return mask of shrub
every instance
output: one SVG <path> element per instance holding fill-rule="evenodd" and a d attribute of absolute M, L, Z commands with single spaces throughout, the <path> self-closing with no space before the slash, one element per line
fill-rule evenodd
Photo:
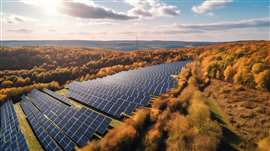
<path fill-rule="evenodd" d="M 254 78 L 252 74 L 248 68 L 249 67 L 244 66 L 240 68 L 234 76 L 233 79 L 234 82 L 237 83 L 244 85 L 250 86 L 251 87 L 255 85 Z"/>
<path fill-rule="evenodd" d="M 162 133 L 163 132 L 158 129 L 159 128 L 154 127 L 148 131 L 145 136 L 144 141 L 144 150 L 147 151 L 155 151 L 159 149 L 159 145 L 161 144 Z"/>
<path fill-rule="evenodd" d="M 180 115 L 181 114 L 174 113 L 176 114 L 173 114 L 171 119 L 167 124 L 166 128 L 168 132 L 168 137 L 166 141 L 166 150 L 169 151 L 184 151 L 189 150 L 189 143 L 191 143 L 189 140 L 190 138 L 188 134 L 188 131 L 190 127 L 189 123 L 185 117 Z"/>
<path fill-rule="evenodd" d="M 5 80 L 7 81 L 3 81 L 1 84 L 2 87 L 9 87 L 13 86 L 13 82 L 9 80 Z"/>
<path fill-rule="evenodd" d="M 270 68 L 269 70 L 265 70 L 261 72 L 256 75 L 255 76 L 256 88 L 263 90 L 270 90 Z"/>
<path fill-rule="evenodd" d="M 267 137 L 263 139 L 258 142 L 258 146 L 257 150 L 260 151 L 270 151 L 270 136 Z"/>
<path fill-rule="evenodd" d="M 144 129 L 142 128 L 145 127 L 150 121 L 150 113 L 148 109 L 139 109 L 134 115 L 133 117 L 132 115 L 132 120 L 134 121 L 133 126 L 135 128 L 138 130 Z"/>
<path fill-rule="evenodd" d="M 266 67 L 263 63 L 255 63 L 252 67 L 252 72 L 256 74 L 257 74 L 263 71 Z"/>
<path fill-rule="evenodd" d="M 227 66 L 227 67 L 224 71 L 224 77 L 226 81 L 232 81 L 234 73 L 233 69 L 231 65 Z"/>
<path fill-rule="evenodd" d="M 100 150 L 103 151 L 118 151 L 127 150 L 133 148 L 132 144 L 134 141 L 137 135 L 136 129 L 129 125 L 123 124 L 123 125 L 109 132 L 100 142 Z"/>
<path fill-rule="evenodd" d="M 7 99 L 7 95 L 3 94 L 0 94 L 0 103 L 6 100 Z"/>
<path fill-rule="evenodd" d="M 204 122 L 210 118 L 210 113 L 209 108 L 204 102 L 204 96 L 200 93 L 202 92 L 196 91 L 192 97 L 190 107 L 189 105 L 188 111 L 191 122 L 195 124 L 199 129 L 202 127 Z"/>

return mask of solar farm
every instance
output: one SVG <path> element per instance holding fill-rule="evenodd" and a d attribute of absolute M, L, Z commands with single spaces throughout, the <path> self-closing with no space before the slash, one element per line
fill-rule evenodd
<path fill-rule="evenodd" d="M 172 76 L 178 74 L 182 68 L 189 61 L 182 61 L 180 62 L 166 63 L 128 71 L 124 71 L 116 74 L 92 80 L 81 82 L 75 81 L 65 86 L 68 90 L 67 96 L 64 96 L 47 89 L 39 90 L 33 90 L 29 93 L 21 97 L 20 106 L 34 134 L 42 148 L 47 151 L 56 151 L 60 150 L 71 151 L 83 146 L 93 139 L 99 138 L 105 135 L 109 128 L 113 128 L 112 121 L 120 121 L 135 112 L 138 107 L 150 107 L 152 97 L 158 96 L 176 86 L 176 82 Z M 17 119 L 16 113 L 11 99 L 2 104 L 0 109 L 1 117 L 0 151 L 7 151 L 12 150 L 21 151 L 32 150 L 28 147 L 26 139 L 20 129 L 20 124 Z"/>

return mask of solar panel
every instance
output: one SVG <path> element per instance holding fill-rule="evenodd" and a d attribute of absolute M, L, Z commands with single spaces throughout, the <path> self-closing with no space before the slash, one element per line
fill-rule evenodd
<path fill-rule="evenodd" d="M 62 102 L 67 104 L 70 105 L 71 105 L 71 103 L 69 99 L 63 96 L 53 92 L 53 91 L 50 90 L 45 88 L 45 89 L 42 90 L 42 91 L 55 98 Z"/>
<path fill-rule="evenodd" d="M 89 110 L 85 108 L 78 109 L 63 103 L 57 100 L 53 97 L 49 95 L 37 90 L 33 90 L 27 97 L 22 97 L 23 100 L 27 100 L 31 104 L 37 109 L 32 109 L 35 114 L 40 123 L 42 123 L 44 128 L 47 129 L 48 133 L 64 150 L 74 148 L 75 145 L 72 142 L 76 143 L 80 147 L 84 146 L 88 141 L 92 139 L 94 133 L 104 134 L 110 123 L 111 119 L 99 113 Z M 60 131 L 62 135 L 66 135 L 68 139 L 65 138 L 65 140 L 71 139 L 70 140 L 67 145 L 59 139 L 57 134 L 54 134 L 56 130 Z M 57 127 L 51 132 L 49 128 L 53 126 Z M 94 114 L 98 118 L 92 118 Z"/>
<path fill-rule="evenodd" d="M 92 80 L 81 82 L 73 82 L 67 86 L 70 90 L 69 97 L 74 99 L 88 106 L 93 107 L 101 111 L 109 114 L 117 118 L 121 118 L 121 113 L 131 114 L 137 107 L 144 106 L 148 106 L 152 96 L 156 96 L 162 93 L 166 92 L 177 84 L 175 80 L 170 75 L 179 73 L 181 69 L 188 61 L 182 61 L 180 62 L 166 63 L 164 64 L 156 65 L 129 71 L 122 72 L 109 76 Z"/>
<path fill-rule="evenodd" d="M 17 119 L 15 110 L 14 109 L 13 104 L 11 100 L 7 100 L 2 104 L 0 109 L 1 117 L 1 127 L 0 131 L 1 131 L 0 137 L 0 141 L 1 151 L 9 151 L 7 150 L 14 151 L 12 150 L 21 151 L 28 151 L 28 148 L 24 137 L 20 129 L 19 124 Z"/>
<path fill-rule="evenodd" d="M 26 102 L 22 101 L 21 104 L 21 106 L 24 112 L 27 116 L 27 120 L 28 120 L 31 126 L 34 131 L 35 135 L 37 136 L 43 148 L 48 151 L 50 150 L 55 151 L 60 151 L 62 150 L 58 144 L 56 142 L 48 133 L 37 118 L 34 112 L 32 112 L 30 104 L 26 104 Z"/>
<path fill-rule="evenodd" d="M 29 102 L 31 101 L 25 101 L 25 102 L 29 107 L 31 111 L 35 116 L 36 118 L 43 127 L 52 138 L 59 144 L 61 148 L 67 151 L 72 151 L 76 145 L 69 137 L 65 135 L 63 131 L 58 127 L 55 125 L 39 111 L 34 105 Z"/>

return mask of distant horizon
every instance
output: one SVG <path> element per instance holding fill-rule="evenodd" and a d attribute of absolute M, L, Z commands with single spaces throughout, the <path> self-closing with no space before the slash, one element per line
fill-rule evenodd
<path fill-rule="evenodd" d="M 63 39 L 52 39 L 54 40 L 49 39 L 45 39 L 37 40 L 39 39 L 28 40 L 12 39 L 2 39 L 4 40 L 0 40 L 1 41 L 20 41 L 24 42 L 29 41 L 95 41 L 99 42 L 97 41 L 106 42 L 111 42 L 116 41 L 114 42 L 127 41 L 127 42 L 134 41 L 144 41 L 149 42 L 154 41 L 171 42 L 206 42 L 211 43 L 211 42 L 215 43 L 230 42 L 253 41 L 270 41 L 270 39 L 250 39 L 244 40 L 246 39 L 240 40 L 242 39 L 236 40 L 220 41 L 215 41 L 199 40 L 194 40 L 196 41 L 188 40 L 158 40 L 160 39 L 154 40 L 139 40 L 133 39 L 135 40 L 130 39 L 124 40 L 120 39 L 110 40 L 92 40 L 76 39 L 69 39 L 71 40 Z"/>

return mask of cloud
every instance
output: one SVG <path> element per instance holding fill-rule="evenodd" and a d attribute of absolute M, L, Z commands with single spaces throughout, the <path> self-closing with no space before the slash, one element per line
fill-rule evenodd
<path fill-rule="evenodd" d="M 138 35 L 136 34 L 142 35 L 146 35 L 144 34 L 151 35 L 171 35 L 186 34 L 203 33 L 202 31 L 198 30 L 181 30 L 175 29 L 177 30 L 158 30 L 144 31 L 140 31 L 136 32 L 132 31 L 119 32 L 116 34 L 129 35 Z"/>
<path fill-rule="evenodd" d="M 267 18 L 258 18 L 254 19 L 245 20 L 233 21 L 223 22 L 204 24 L 182 24 L 176 25 L 178 28 L 183 29 L 189 29 L 205 31 L 221 31 L 233 29 L 253 28 L 270 27 L 270 20 Z"/>
<path fill-rule="evenodd" d="M 138 16 L 142 18 L 145 17 L 166 16 L 175 16 L 180 14 L 180 10 L 175 6 L 171 5 L 167 5 L 166 3 L 161 2 L 158 0 L 126 0 L 124 1 L 133 7 L 133 8 L 128 11 L 128 14 L 135 16 Z"/>
<path fill-rule="evenodd" d="M 75 2 L 63 2 L 61 7 L 60 10 L 61 13 L 74 17 L 76 17 L 88 19 L 107 19 L 122 20 L 126 20 L 135 19 L 138 17 L 133 16 L 129 16 L 119 12 L 116 12 L 112 10 L 102 7 L 94 5 L 88 5 L 83 3 Z"/>
<path fill-rule="evenodd" d="M 3 22 L 5 23 L 12 24 L 25 22 L 29 21 L 33 21 L 35 19 L 33 19 L 26 17 L 13 14 L 11 14 L 3 13 Z"/>
<path fill-rule="evenodd" d="M 22 33 L 26 34 L 31 33 L 32 33 L 32 30 L 22 28 L 20 29 L 12 29 L 6 30 L 9 32 Z"/>
<path fill-rule="evenodd" d="M 202 4 L 198 6 L 194 6 L 192 7 L 192 11 L 198 14 L 202 14 L 206 12 L 208 12 L 214 9 L 220 8 L 225 6 L 228 5 L 228 4 L 233 2 L 233 0 L 205 0 Z"/>

